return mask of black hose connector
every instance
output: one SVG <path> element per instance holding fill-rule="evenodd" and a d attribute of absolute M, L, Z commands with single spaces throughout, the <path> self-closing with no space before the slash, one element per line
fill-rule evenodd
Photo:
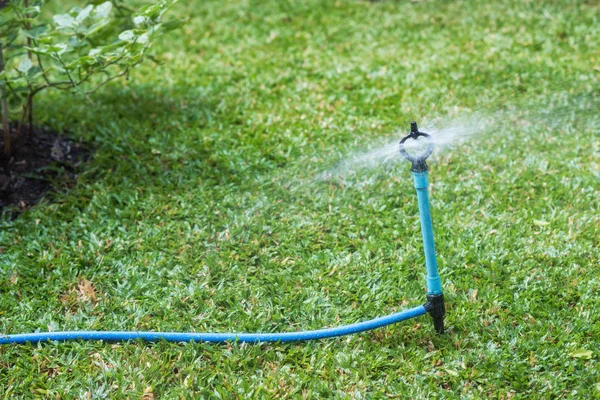
<path fill-rule="evenodd" d="M 406 136 L 399 142 L 400 148 L 400 152 L 404 158 L 412 162 L 412 166 L 411 170 L 414 172 L 422 172 L 427 171 L 427 165 L 425 161 L 433 152 L 433 141 L 430 135 L 426 133 L 418 131 L 417 123 L 413 121 L 411 124 L 411 132 Z M 408 139 L 416 140 L 419 136 L 424 137 L 428 140 L 428 147 L 422 154 L 418 155 L 412 155 L 406 151 L 404 144 Z"/>
<path fill-rule="evenodd" d="M 433 319 L 435 331 L 439 334 L 444 334 L 444 325 L 445 307 L 444 298 L 443 294 L 438 294 L 434 295 L 428 294 L 427 297 L 428 302 L 423 306 L 426 310 L 431 316 Z"/>

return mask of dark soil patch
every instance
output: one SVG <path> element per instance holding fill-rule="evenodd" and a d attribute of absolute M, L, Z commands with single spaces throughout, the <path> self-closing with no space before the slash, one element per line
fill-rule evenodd
<path fill-rule="evenodd" d="M 12 145 L 13 151 L 8 161 L 0 152 L 0 205 L 0 214 L 8 212 L 14 217 L 21 211 L 36 204 L 48 191 L 69 189 L 75 181 L 80 165 L 87 160 L 89 153 L 88 148 L 82 144 L 66 138 L 47 128 L 35 128 L 30 139 L 26 139 L 23 135 L 17 138 L 13 129 Z M 2 142 L 0 137 L 0 149 Z"/>

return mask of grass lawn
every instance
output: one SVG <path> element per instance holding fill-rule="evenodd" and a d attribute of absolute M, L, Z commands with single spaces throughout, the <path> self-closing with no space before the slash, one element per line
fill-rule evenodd
<path fill-rule="evenodd" d="M 600 398 L 600 118 L 600 7 L 598 1 L 455 1 L 274 1 L 182 1 L 172 12 L 190 20 L 183 29 L 162 38 L 155 50 L 166 62 L 159 66 L 146 64 L 127 82 L 111 84 L 97 93 L 94 106 L 68 94 L 45 93 L 38 103 L 39 121 L 96 146 L 95 154 L 71 191 L 55 195 L 13 220 L 0 219 L 0 331 L 7 334 L 50 330 L 285 331 L 322 328 L 369 319 L 425 303 L 424 263 L 417 205 L 407 162 L 377 164 L 350 173 L 335 166 L 347 157 L 402 138 L 412 119 L 439 118 L 466 130 L 476 116 L 489 120 L 466 144 L 436 152 L 429 163 L 433 222 L 441 276 L 447 300 L 447 334 L 437 337 L 428 316 L 359 335 L 301 344 L 202 344 L 69 342 L 0 347 L 0 393 L 7 398 L 452 398 Z"/>

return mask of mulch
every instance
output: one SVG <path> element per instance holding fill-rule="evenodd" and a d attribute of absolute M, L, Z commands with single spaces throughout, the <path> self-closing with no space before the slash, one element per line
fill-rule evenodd
<path fill-rule="evenodd" d="M 13 217 L 17 216 L 20 212 L 34 205 L 46 194 L 58 190 L 64 190 L 70 186 L 69 182 L 74 183 L 81 165 L 88 159 L 89 149 L 81 143 L 67 138 L 47 128 L 35 128 L 28 139 L 25 134 L 18 136 L 12 126 L 12 151 L 9 158 L 0 150 L 0 214 L 7 212 Z M 0 135 L 0 149 L 3 148 L 2 135 Z"/>

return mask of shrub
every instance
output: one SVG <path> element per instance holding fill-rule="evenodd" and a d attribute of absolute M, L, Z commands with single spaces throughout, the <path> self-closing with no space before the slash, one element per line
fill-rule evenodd
<path fill-rule="evenodd" d="M 9 115 L 21 115 L 17 130 L 19 135 L 27 127 L 27 134 L 31 135 L 33 120 L 33 100 L 39 92 L 48 89 L 74 92 L 86 96 L 110 81 L 128 75 L 130 70 L 152 56 L 147 53 L 156 36 L 181 25 L 182 20 L 164 21 L 164 13 L 178 0 L 160 0 L 135 10 L 130 9 L 117 0 L 91 3 L 82 8 L 76 7 L 65 13 L 43 18 L 41 13 L 48 0 L 31 1 L 27 0 L 0 1 L 0 94 L 2 105 L 4 140 L 4 152 L 7 156 L 11 151 Z"/>

